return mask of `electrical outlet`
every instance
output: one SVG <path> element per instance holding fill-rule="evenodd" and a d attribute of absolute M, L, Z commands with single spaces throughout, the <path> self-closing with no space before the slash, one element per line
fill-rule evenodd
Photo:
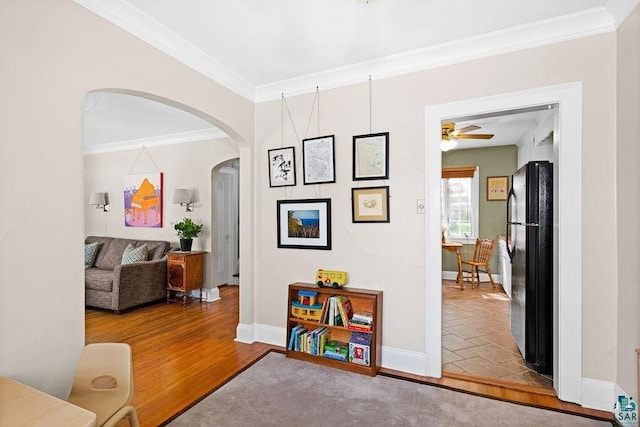
<path fill-rule="evenodd" d="M 418 198 L 416 207 L 417 209 L 417 213 L 420 214 L 426 214 L 426 203 L 425 199 L 419 199 Z"/>

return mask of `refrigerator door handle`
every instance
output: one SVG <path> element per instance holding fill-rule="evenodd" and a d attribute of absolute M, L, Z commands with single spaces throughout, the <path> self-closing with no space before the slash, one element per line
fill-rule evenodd
<path fill-rule="evenodd" d="M 506 246 L 507 252 L 511 261 L 513 260 L 513 254 L 515 250 L 515 240 L 512 241 L 514 246 L 512 251 L 511 244 L 510 232 L 511 216 L 511 210 L 510 205 L 511 207 L 511 201 L 512 197 L 515 198 L 515 193 L 512 186 L 509 192 L 507 200 L 506 209 L 507 210 L 506 215 L 507 222 L 506 223 L 505 237 L 506 239 Z"/>

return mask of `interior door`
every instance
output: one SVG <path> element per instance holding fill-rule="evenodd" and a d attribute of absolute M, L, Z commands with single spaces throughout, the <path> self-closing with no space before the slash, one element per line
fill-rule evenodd
<path fill-rule="evenodd" d="M 218 237 L 217 242 L 218 264 L 218 270 L 217 285 L 230 284 L 238 284 L 237 276 L 233 276 L 239 271 L 238 246 L 238 169 L 228 167 L 224 167 L 219 170 L 217 180 L 217 205 Z"/>

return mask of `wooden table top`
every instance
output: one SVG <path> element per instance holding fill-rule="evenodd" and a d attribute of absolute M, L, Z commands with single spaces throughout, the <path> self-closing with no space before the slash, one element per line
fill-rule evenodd
<path fill-rule="evenodd" d="M 0 381 L 0 425 L 4 426 L 21 427 L 19 426 L 30 427 L 42 426 L 53 427 L 96 427 L 96 414 L 11 379 L 2 377 Z"/>

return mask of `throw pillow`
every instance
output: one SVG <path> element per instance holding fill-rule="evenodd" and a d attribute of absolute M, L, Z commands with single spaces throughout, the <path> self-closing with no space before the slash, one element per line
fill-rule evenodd
<path fill-rule="evenodd" d="M 121 263 L 122 265 L 134 263 L 136 262 L 147 261 L 148 251 L 147 245 L 144 244 L 137 248 L 134 248 L 132 244 L 129 244 L 125 249 L 123 254 Z"/>
<path fill-rule="evenodd" d="M 92 267 L 95 261 L 95 259 L 97 254 L 99 242 L 93 242 L 95 243 L 85 244 L 85 251 L 84 260 L 85 268 Z"/>

